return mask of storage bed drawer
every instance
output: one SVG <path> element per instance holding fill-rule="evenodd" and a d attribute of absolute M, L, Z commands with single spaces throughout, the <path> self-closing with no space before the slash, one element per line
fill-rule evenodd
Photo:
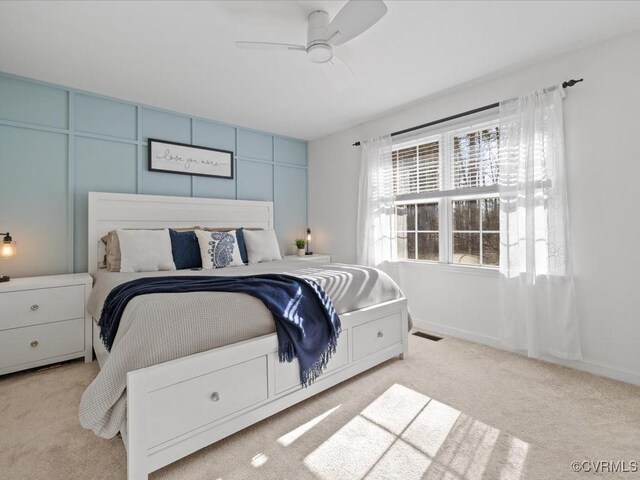
<path fill-rule="evenodd" d="M 278 353 L 274 354 L 276 363 L 275 372 L 275 385 L 276 395 L 294 387 L 301 387 L 299 364 L 297 358 L 290 362 L 280 363 L 278 359 Z M 336 351 L 329 362 L 326 369 L 322 374 L 325 375 L 330 372 L 348 364 L 348 330 L 343 330 L 339 338 Z M 321 374 L 317 381 L 323 379 Z"/>
<path fill-rule="evenodd" d="M 402 337 L 401 332 L 402 325 L 400 313 L 394 313 L 360 325 L 353 328 L 353 360 L 357 361 L 367 356 L 392 345 L 401 342 Z"/>
<path fill-rule="evenodd" d="M 148 398 L 148 444 L 151 448 L 180 435 L 216 421 L 267 399 L 268 395 L 267 382 L 267 356 L 254 359 L 181 382 L 149 393 Z"/>

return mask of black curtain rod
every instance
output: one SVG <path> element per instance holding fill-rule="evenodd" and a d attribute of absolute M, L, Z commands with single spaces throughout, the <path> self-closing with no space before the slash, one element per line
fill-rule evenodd
<path fill-rule="evenodd" d="M 497 102 L 492 104 L 477 108 L 433 121 L 398 131 L 391 133 L 392 137 L 439 124 L 488 110 L 499 107 L 500 102 Z M 562 83 L 562 87 L 565 88 L 571 87 L 584 80 L 583 78 L 576 80 L 572 79 Z M 352 144 L 352 146 L 360 146 L 362 142 L 358 141 Z"/>

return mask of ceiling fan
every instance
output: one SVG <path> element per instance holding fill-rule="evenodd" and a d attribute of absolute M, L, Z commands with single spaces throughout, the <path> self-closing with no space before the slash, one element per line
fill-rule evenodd
<path fill-rule="evenodd" d="M 322 10 L 315 10 L 308 15 L 307 45 L 282 43 L 243 41 L 237 41 L 236 45 L 241 48 L 302 52 L 306 52 L 309 59 L 315 64 L 326 64 L 331 67 L 324 70 L 330 80 L 339 78 L 339 83 L 344 83 L 345 77 L 352 77 L 352 74 L 346 65 L 333 54 L 333 47 L 343 44 L 367 30 L 380 20 L 387 13 L 387 8 L 383 0 L 349 0 L 331 22 L 327 12 Z"/>

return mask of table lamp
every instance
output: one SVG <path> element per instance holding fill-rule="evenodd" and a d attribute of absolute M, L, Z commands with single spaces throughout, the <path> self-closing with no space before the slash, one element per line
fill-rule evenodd
<path fill-rule="evenodd" d="M 307 227 L 306 249 L 305 255 L 311 255 L 314 253 L 309 249 L 311 238 L 311 229 Z"/>
<path fill-rule="evenodd" d="M 0 249 L 0 259 L 8 259 L 13 258 L 16 254 L 16 250 L 15 243 L 11 237 L 9 232 L 5 233 L 0 233 L 0 236 L 4 235 Z M 8 282 L 11 278 L 8 276 L 0 275 L 0 283 L 4 282 Z"/>

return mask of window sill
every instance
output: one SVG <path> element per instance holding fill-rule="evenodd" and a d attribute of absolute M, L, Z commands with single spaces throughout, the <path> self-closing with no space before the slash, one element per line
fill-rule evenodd
<path fill-rule="evenodd" d="M 496 278 L 500 276 L 499 268 L 486 267 L 470 265 L 446 264 L 437 262 L 413 260 L 398 260 L 395 262 L 399 265 L 420 268 L 431 269 L 435 271 L 440 271 L 449 273 L 477 275 Z"/>

